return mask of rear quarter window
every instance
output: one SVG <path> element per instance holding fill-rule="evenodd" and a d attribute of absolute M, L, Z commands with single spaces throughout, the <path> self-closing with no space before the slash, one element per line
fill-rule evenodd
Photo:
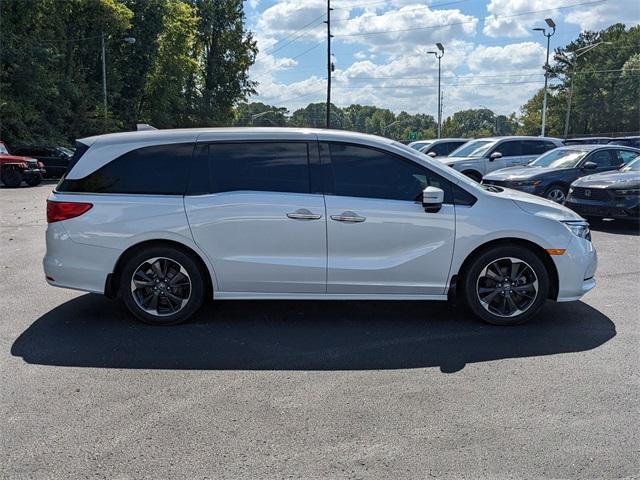
<path fill-rule="evenodd" d="M 63 179 L 56 190 L 63 192 L 98 193 L 143 194 L 184 195 L 193 151 L 194 143 L 183 144 L 158 145 L 133 150 L 115 159 L 82 179 Z M 70 163 L 74 164 L 75 155 Z"/>

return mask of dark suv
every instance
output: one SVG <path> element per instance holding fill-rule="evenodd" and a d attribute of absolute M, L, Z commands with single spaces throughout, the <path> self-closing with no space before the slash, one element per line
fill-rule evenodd
<path fill-rule="evenodd" d="M 56 178 L 60 177 L 66 172 L 69 162 L 73 155 L 73 151 L 64 147 L 58 146 L 22 146 L 14 149 L 14 153 L 17 155 L 32 157 L 43 163 L 47 172 L 46 176 L 50 178 Z"/>

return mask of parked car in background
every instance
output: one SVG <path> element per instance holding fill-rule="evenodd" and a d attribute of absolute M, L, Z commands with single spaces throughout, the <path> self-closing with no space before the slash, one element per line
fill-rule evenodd
<path fill-rule="evenodd" d="M 566 139 L 562 142 L 567 146 L 576 145 L 587 145 L 606 144 L 613 140 L 611 137 L 584 137 L 580 138 L 574 138 Z"/>
<path fill-rule="evenodd" d="M 419 141 L 414 141 L 408 144 L 407 146 L 413 149 L 418 150 L 419 150 L 425 146 L 432 142 L 432 140 L 417 140 Z"/>
<path fill-rule="evenodd" d="M 73 155 L 73 151 L 67 148 L 59 146 L 21 146 L 14 149 L 14 154 L 27 156 L 35 158 L 44 164 L 46 171 L 46 177 L 55 178 L 62 177 L 66 171 L 70 161 Z"/>
<path fill-rule="evenodd" d="M 558 301 L 574 301 L 594 287 L 597 258 L 586 221 L 570 209 L 510 190 L 482 186 L 435 160 L 393 140 L 345 131 L 271 128 L 224 128 L 145 131 L 105 135 L 79 140 L 73 165 L 48 199 L 45 274 L 51 285 L 119 296 L 134 315 L 151 324 L 173 324 L 189 319 L 206 299 L 445 300 L 451 288 L 457 288 L 476 315 L 488 322 L 502 325 L 522 323 L 533 316 L 549 298 Z M 427 322 L 429 315 L 427 306 L 420 308 Z"/>
<path fill-rule="evenodd" d="M 483 178 L 482 183 L 510 188 L 545 197 L 559 203 L 564 202 L 572 182 L 581 177 L 594 173 L 611 171 L 632 160 L 639 154 L 640 150 L 612 145 L 579 145 L 558 148 L 548 152 L 526 166 L 507 168 L 490 173 Z"/>
<path fill-rule="evenodd" d="M 546 151 L 562 146 L 560 139 L 546 137 L 514 136 L 494 137 L 472 140 L 463 145 L 448 156 L 440 159 L 444 163 L 473 179 L 480 182 L 484 175 L 493 171 L 512 166 L 525 165 Z"/>
<path fill-rule="evenodd" d="M 440 139 L 435 139 L 424 145 L 419 149 L 420 152 L 432 157 L 447 156 L 452 152 L 469 141 L 469 139 L 455 138 L 442 138 Z"/>
<path fill-rule="evenodd" d="M 635 159 L 615 171 L 591 175 L 580 178 L 571 184 L 565 204 L 585 218 L 609 218 L 631 220 L 640 220 L 640 155 Z"/>
<path fill-rule="evenodd" d="M 6 187 L 15 188 L 20 186 L 23 180 L 30 186 L 35 186 L 41 183 L 43 176 L 46 172 L 43 165 L 34 158 L 11 154 L 5 143 L 0 140 L 0 180 Z"/>
<path fill-rule="evenodd" d="M 631 136 L 627 137 L 623 137 L 612 139 L 607 143 L 612 144 L 632 147 L 635 148 L 640 148 L 640 136 Z"/>

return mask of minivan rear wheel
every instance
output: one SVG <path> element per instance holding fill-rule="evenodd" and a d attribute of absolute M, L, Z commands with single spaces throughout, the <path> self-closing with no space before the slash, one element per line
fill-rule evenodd
<path fill-rule="evenodd" d="M 497 325 L 515 325 L 524 323 L 538 312 L 548 297 L 549 287 L 549 275 L 541 259 L 529 249 L 519 246 L 505 246 L 491 249 L 474 258 L 464 277 L 464 291 L 466 302 L 474 314 L 489 323 Z"/>
<path fill-rule="evenodd" d="M 139 319 L 146 323 L 156 325 L 173 325 L 186 321 L 199 309 L 203 302 L 205 289 L 204 274 L 196 261 L 188 254 L 177 248 L 169 246 L 158 246 L 145 249 L 135 254 L 128 259 L 122 271 L 119 284 L 120 288 L 120 295 L 128 309 Z"/>

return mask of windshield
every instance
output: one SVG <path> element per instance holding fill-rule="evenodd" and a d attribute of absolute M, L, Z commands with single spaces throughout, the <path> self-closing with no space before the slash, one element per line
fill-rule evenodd
<path fill-rule="evenodd" d="M 636 171 L 640 171 L 640 155 L 636 157 L 622 168 L 621 171 L 626 172 Z"/>
<path fill-rule="evenodd" d="M 417 150 L 419 150 L 424 147 L 428 145 L 433 142 L 427 141 L 421 141 L 417 142 L 414 142 L 409 145 L 410 148 Z"/>
<path fill-rule="evenodd" d="M 554 149 L 542 155 L 530 164 L 530 166 L 535 167 L 562 168 L 574 168 L 588 152 L 584 150 Z"/>
<path fill-rule="evenodd" d="M 8 155 L 9 153 L 9 152 L 6 146 L 2 143 L 0 143 L 0 154 L 4 154 Z"/>
<path fill-rule="evenodd" d="M 466 143 L 457 149 L 452 152 L 449 156 L 454 157 L 480 157 L 484 156 L 487 152 L 496 142 L 495 140 L 475 140 Z"/>

